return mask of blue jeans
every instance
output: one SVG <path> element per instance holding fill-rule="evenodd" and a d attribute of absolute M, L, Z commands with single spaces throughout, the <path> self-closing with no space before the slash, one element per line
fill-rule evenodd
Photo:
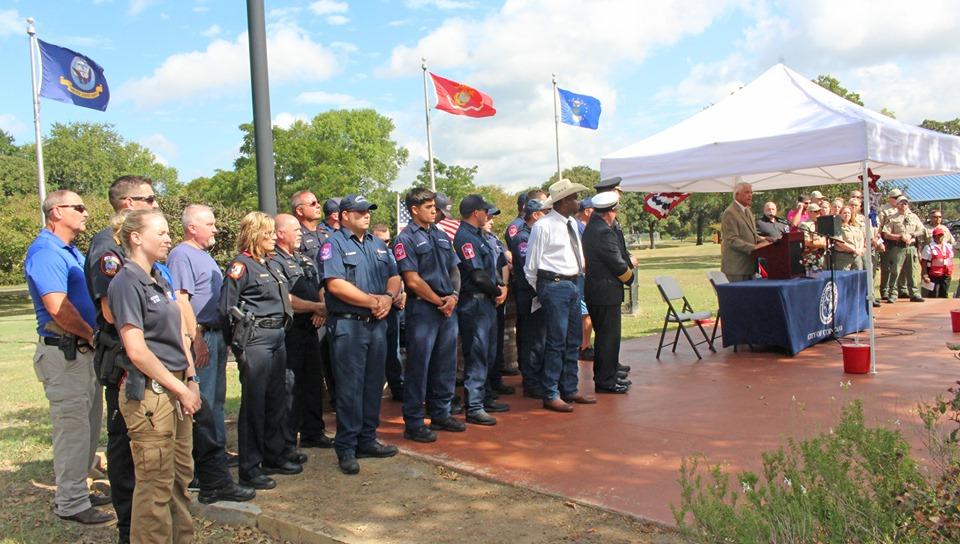
<path fill-rule="evenodd" d="M 461 335 L 462 349 L 464 361 L 464 389 L 466 410 L 468 414 L 482 411 L 485 398 L 485 387 L 487 380 L 489 366 L 495 363 L 496 355 L 496 306 L 491 298 L 467 295 L 457 304 L 457 312 Z"/>
<path fill-rule="evenodd" d="M 552 400 L 561 396 L 568 397 L 576 394 L 578 387 L 578 359 L 579 349 L 582 338 L 582 326 L 580 310 L 580 298 L 577 284 L 567 280 L 553 281 L 540 279 L 537 283 L 538 300 L 543 307 L 537 311 L 544 312 L 543 318 L 546 332 L 542 377 L 542 386 L 545 400 Z"/>
<path fill-rule="evenodd" d="M 204 398 L 210 400 L 214 427 L 214 439 L 221 446 L 225 446 L 226 434 L 224 420 L 224 409 L 226 390 L 226 375 L 227 347 L 222 332 L 218 330 L 209 330 L 202 333 L 209 352 L 209 359 L 208 364 L 201 368 L 196 369 L 197 375 L 200 381 L 200 390 Z"/>
<path fill-rule="evenodd" d="M 334 446 L 339 458 L 354 456 L 358 447 L 371 446 L 376 440 L 376 430 L 380 422 L 380 409 L 383 390 L 386 349 L 386 321 L 378 320 L 368 323 L 333 316 L 327 323 L 328 330 L 327 335 L 331 342 L 331 351 L 334 356 L 333 367 L 337 385 L 336 410 L 337 427 Z"/>

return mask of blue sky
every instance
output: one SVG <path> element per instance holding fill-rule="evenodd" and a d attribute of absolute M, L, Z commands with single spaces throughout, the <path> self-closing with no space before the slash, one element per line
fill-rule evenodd
<path fill-rule="evenodd" d="M 954 36 L 960 25 L 960 1 L 936 0 L 914 3 L 887 0 L 832 2 L 825 0 L 596 0 L 592 1 L 530 0 L 499 2 L 472 0 L 267 0 L 272 118 L 281 125 L 339 107 L 372 107 L 395 120 L 394 140 L 410 150 L 411 161 L 393 185 L 406 188 L 426 155 L 420 56 L 439 74 L 474 86 L 492 95 L 499 114 L 487 119 L 467 119 L 432 110 L 435 156 L 449 163 L 480 167 L 478 181 L 516 189 L 546 180 L 555 169 L 550 73 L 557 72 L 561 87 L 598 97 L 604 108 L 598 132 L 560 125 L 561 161 L 564 167 L 583 163 L 598 168 L 600 157 L 668 127 L 716 101 L 781 60 L 807 77 L 830 73 L 861 94 L 868 108 L 890 108 L 905 122 L 918 123 L 925 118 L 950 119 L 960 116 L 960 43 Z M 25 17 L 34 16 L 40 39 L 80 51 L 104 66 L 113 97 L 105 113 L 42 99 L 42 127 L 45 134 L 53 122 L 101 121 L 115 124 L 122 136 L 148 146 L 161 161 L 178 169 L 182 182 L 231 166 L 240 142 L 239 124 L 252 118 L 247 52 L 245 3 L 241 0 L 0 0 L 0 54 L 9 84 L 0 87 L 0 128 L 13 133 L 19 143 L 33 143 L 33 134 Z"/>

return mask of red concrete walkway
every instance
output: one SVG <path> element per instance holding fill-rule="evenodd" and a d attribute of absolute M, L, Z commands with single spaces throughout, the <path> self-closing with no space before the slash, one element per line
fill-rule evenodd
<path fill-rule="evenodd" d="M 440 439 L 431 445 L 403 440 L 399 404 L 385 400 L 381 437 L 407 451 L 489 478 L 571 498 L 651 520 L 673 524 L 669 506 L 679 502 L 678 470 L 682 457 L 703 453 L 710 463 L 728 463 L 732 469 L 759 469 L 761 452 L 778 447 L 788 437 L 804 437 L 829 428 L 836 421 L 841 407 L 854 398 L 864 401 L 869 422 L 900 424 L 915 447 L 921 447 L 912 411 L 917 401 L 941 394 L 960 377 L 960 362 L 944 346 L 945 341 L 960 341 L 950 330 L 949 310 L 960 306 L 955 300 L 928 301 L 922 304 L 905 302 L 883 306 L 877 313 L 877 375 L 844 375 L 840 347 L 835 341 L 820 343 L 793 357 L 777 353 L 722 349 L 698 362 L 689 347 L 681 344 L 676 355 L 666 352 L 659 362 L 654 358 L 657 338 L 644 338 L 623 343 L 623 363 L 632 365 L 633 388 L 628 395 L 601 395 L 599 405 L 578 406 L 572 415 L 543 411 L 539 402 L 516 395 L 501 397 L 513 407 L 509 413 L 496 414 L 500 423 L 492 428 L 469 425 L 466 434 L 439 433 Z M 581 363 L 581 391 L 593 392 L 590 364 Z"/>

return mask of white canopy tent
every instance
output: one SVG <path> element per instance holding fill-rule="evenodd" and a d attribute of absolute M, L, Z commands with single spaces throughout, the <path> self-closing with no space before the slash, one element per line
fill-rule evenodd
<path fill-rule="evenodd" d="M 758 190 L 857 182 L 857 176 L 863 175 L 864 206 L 870 205 L 867 168 L 886 178 L 905 178 L 960 171 L 960 138 L 908 125 L 852 103 L 823 88 L 781 64 L 776 64 L 755 80 L 725 99 L 670 128 L 602 158 L 601 178 L 622 177 L 621 187 L 627 191 L 664 192 L 730 192 L 739 181 L 749 182 Z M 875 365 L 872 305 L 868 304 L 870 319 L 871 371 L 875 372 Z M 872 265 L 867 252 L 868 285 L 872 285 Z"/>

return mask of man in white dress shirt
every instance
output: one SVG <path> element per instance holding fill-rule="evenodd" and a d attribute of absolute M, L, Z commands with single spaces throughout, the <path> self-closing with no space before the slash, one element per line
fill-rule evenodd
<path fill-rule="evenodd" d="M 573 412 L 573 403 L 593 404 L 596 399 L 578 394 L 578 356 L 582 333 L 579 297 L 579 284 L 583 281 L 584 263 L 579 232 L 574 215 L 578 210 L 578 193 L 588 190 L 585 186 L 562 179 L 549 187 L 553 210 L 534 224 L 530 234 L 524 271 L 527 281 L 535 288 L 545 323 L 546 335 L 543 369 L 541 379 L 544 394 L 543 407 L 560 412 Z"/>

